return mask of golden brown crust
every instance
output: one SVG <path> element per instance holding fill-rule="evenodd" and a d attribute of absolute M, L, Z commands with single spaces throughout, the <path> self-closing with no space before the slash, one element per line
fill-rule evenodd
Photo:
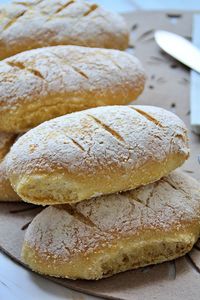
<path fill-rule="evenodd" d="M 107 194 L 130 189 L 155 181 L 178 167 L 188 158 L 189 152 L 186 128 L 182 121 L 175 115 L 161 108 L 146 106 L 106 106 L 75 113 L 51 120 L 31 130 L 17 141 L 13 147 L 8 157 L 8 175 L 15 190 L 25 201 L 37 204 L 56 204 L 70 202 L 76 202 L 103 194 Z"/>
<path fill-rule="evenodd" d="M 17 138 L 16 134 L 0 132 L 0 202 L 5 201 L 20 201 L 20 197 L 16 194 L 11 186 L 10 182 L 7 175 L 6 168 L 6 155 L 9 151 L 14 142 Z"/>
<path fill-rule="evenodd" d="M 16 202 L 21 201 L 20 197 L 17 195 L 11 186 L 10 182 L 7 175 L 6 168 L 6 161 L 5 163 L 6 157 L 1 161 L 0 162 L 0 202 L 5 202 L 3 201 L 10 202 Z"/>
<path fill-rule="evenodd" d="M 8 152 L 10 148 L 16 139 L 17 135 L 13 133 L 10 133 L 0 132 L 0 162 L 3 158 Z"/>
<path fill-rule="evenodd" d="M 117 104 L 126 104 L 136 99 L 143 90 L 145 81 L 145 77 L 143 69 L 139 61 L 134 56 L 121 51 L 73 46 L 57 46 L 27 51 L 4 60 L 0 64 L 0 130 L 10 132 L 19 132 L 28 130 L 45 121 L 58 116 L 92 107 Z"/>
<path fill-rule="evenodd" d="M 123 271 L 136 268 L 150 264 L 154 264 L 173 259 L 183 255 L 190 250 L 200 235 L 200 183 L 182 173 L 176 171 L 157 182 L 125 193 L 115 194 L 81 202 L 75 205 L 67 205 L 46 208 L 33 220 L 26 233 L 22 253 L 23 260 L 33 270 L 43 274 L 74 279 L 99 279 Z"/>
<path fill-rule="evenodd" d="M 34 1 L 13 1 L 13 3 L 0 8 L 0 16 L 1 20 L 0 27 L 0 59 L 31 49 L 40 48 L 45 46 L 68 45 L 76 45 L 92 47 L 120 49 L 123 50 L 128 47 L 129 33 L 128 29 L 122 17 L 116 14 L 106 11 L 98 5 L 85 2 L 81 0 L 66 1 L 58 0 L 44 0 L 40 1 L 36 0 Z"/>

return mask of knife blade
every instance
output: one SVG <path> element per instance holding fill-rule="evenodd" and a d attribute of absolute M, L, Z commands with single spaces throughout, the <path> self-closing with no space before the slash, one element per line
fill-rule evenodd
<path fill-rule="evenodd" d="M 194 44 L 193 44 L 184 38 L 176 34 L 167 31 L 161 30 L 156 31 L 154 35 L 157 43 L 162 49 L 170 55 L 195 71 L 191 71 L 191 83 L 190 104 L 190 110 L 191 114 L 190 117 L 192 130 L 197 134 L 200 134 L 200 74 L 200 50 L 194 45 L 200 46 L 200 36 L 198 31 L 197 33 L 197 28 L 200 28 L 200 15 L 195 15 L 194 17 L 193 36 L 193 40 Z"/>
<path fill-rule="evenodd" d="M 200 73 L 200 50 L 196 47 L 190 42 L 184 38 L 176 34 L 167 31 L 161 30 L 159 30 L 154 32 L 155 39 L 158 45 L 166 52 L 187 66 Z"/>

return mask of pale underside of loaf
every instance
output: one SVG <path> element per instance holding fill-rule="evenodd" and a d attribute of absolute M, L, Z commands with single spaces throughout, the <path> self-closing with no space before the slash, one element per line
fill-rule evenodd
<path fill-rule="evenodd" d="M 200 234 L 200 185 L 193 179 L 176 171 L 159 181 L 128 192 L 100 197 L 73 205 L 66 205 L 46 208 L 33 220 L 26 233 L 22 253 L 23 260 L 33 270 L 43 274 L 74 279 L 99 279 L 103 277 L 107 277 L 119 272 L 169 260 L 179 257 L 190 251 Z"/>
<path fill-rule="evenodd" d="M 32 50 L 24 52 L 4 60 L 0 62 L 0 129 L 9 132 L 17 132 L 26 131 L 47 120 L 69 113 L 103 105 L 126 104 L 137 98 L 144 88 L 145 78 L 144 71 L 138 59 L 131 55 L 121 51 L 115 50 L 91 48 L 74 46 L 58 46 Z"/>
<path fill-rule="evenodd" d="M 189 152 L 186 129 L 182 121 L 175 115 L 163 109 L 157 107 L 143 106 L 108 106 L 83 111 L 65 116 L 46 122 L 31 130 L 16 142 L 8 156 L 7 163 L 9 179 L 15 190 L 24 201 L 43 205 L 76 202 L 103 194 L 107 194 L 132 189 L 157 180 L 179 166 L 188 158 Z"/>
<path fill-rule="evenodd" d="M 70 1 L 56 0 L 44 0 L 40 1 L 15 1 L 10 5 L 5 5 L 0 8 L 0 59 L 13 55 L 26 50 L 47 46 L 64 45 L 76 45 L 93 47 L 106 48 L 126 49 L 128 47 L 129 33 L 127 26 L 121 16 L 107 11 L 102 8 L 98 5 L 79 0 Z"/>

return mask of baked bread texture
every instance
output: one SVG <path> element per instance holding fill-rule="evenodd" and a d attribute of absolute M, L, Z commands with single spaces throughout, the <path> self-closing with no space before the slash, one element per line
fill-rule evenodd
<path fill-rule="evenodd" d="M 0 132 L 0 161 L 2 160 L 5 155 L 6 155 L 9 150 L 11 146 L 14 142 L 17 136 L 16 134 L 10 133 Z"/>
<path fill-rule="evenodd" d="M 5 201 L 20 201 L 20 197 L 16 194 L 11 185 L 7 175 L 6 168 L 6 154 L 9 152 L 10 148 L 17 138 L 18 137 L 16 134 L 0 132 L 0 202 Z"/>
<path fill-rule="evenodd" d="M 143 90 L 145 81 L 145 77 L 143 69 L 138 59 L 131 55 L 123 51 L 72 46 L 57 46 L 31 50 L 17 55 L 4 60 L 0 62 L 0 130 L 10 132 L 22 132 L 34 127 L 42 122 L 58 116 L 92 107 L 107 105 L 122 104 L 126 104 L 136 99 Z"/>
<path fill-rule="evenodd" d="M 1 6 L 0 11 L 0 59 L 2 59 L 27 50 L 48 46 L 65 45 L 76 45 L 92 47 L 109 48 L 124 50 L 128 47 L 129 35 L 129 31 L 125 22 L 122 17 L 117 14 L 112 13 L 105 10 L 97 4 L 93 4 L 80 0 L 67 1 L 65 0 L 36 0 L 34 1 L 13 1 L 11 5 Z"/>
<path fill-rule="evenodd" d="M 0 161 L 0 202 L 5 202 L 3 201 L 10 202 L 16 202 L 21 201 L 20 197 L 15 192 L 12 187 L 8 178 L 6 170 L 6 157 Z"/>
<path fill-rule="evenodd" d="M 186 128 L 183 122 L 174 114 L 159 107 L 145 106 L 134 106 L 105 106 L 74 113 L 48 121 L 31 130 L 18 139 L 11 149 L 7 159 L 7 169 L 9 178 L 14 189 L 24 201 L 42 205 L 78 202 L 92 197 L 132 189 L 156 181 L 182 164 L 188 158 L 189 152 Z"/>
<path fill-rule="evenodd" d="M 22 251 L 22 256 L 25 263 L 34 271 L 52 276 L 74 279 L 100 279 L 120 272 L 145 266 L 151 264 L 155 264 L 174 259 L 190 251 L 200 234 L 200 184 L 193 179 L 176 171 L 158 181 L 140 188 L 119 194 L 108 195 L 85 201 L 73 205 L 69 204 L 46 208 L 34 218 L 26 233 Z"/>

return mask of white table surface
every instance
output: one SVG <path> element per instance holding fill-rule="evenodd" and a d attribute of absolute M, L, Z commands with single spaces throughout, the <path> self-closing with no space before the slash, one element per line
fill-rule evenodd
<path fill-rule="evenodd" d="M 94 300 L 98 298 L 79 293 L 58 285 L 42 277 L 32 273 L 15 263 L 9 258 L 0 252 L 0 300 L 69 300 Z M 125 12 L 138 9 L 185 9 L 192 10 L 196 9 L 200 10 L 200 0 L 126 0 L 88 0 L 91 2 L 95 2 L 101 4 L 107 9 L 118 12 Z M 8 0 L 0 0 L 0 4 L 11 2 Z"/>

